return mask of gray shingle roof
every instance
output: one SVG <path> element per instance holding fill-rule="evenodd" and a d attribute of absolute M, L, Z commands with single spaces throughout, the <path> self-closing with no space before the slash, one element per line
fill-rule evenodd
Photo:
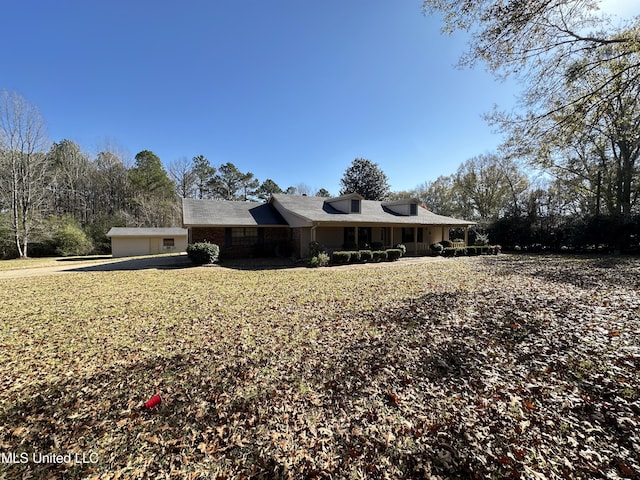
<path fill-rule="evenodd" d="M 361 200 L 361 213 L 342 213 L 325 203 L 325 198 L 317 197 L 288 195 L 284 194 L 274 194 L 272 198 L 280 205 L 289 211 L 312 222 L 366 223 L 371 224 L 408 224 L 465 226 L 474 224 L 474 222 L 438 215 L 422 207 L 418 207 L 416 216 L 400 215 L 378 201 Z"/>
<path fill-rule="evenodd" d="M 272 205 L 265 203 L 215 200 L 202 200 L 186 198 L 183 201 L 183 224 L 190 226 L 287 226 L 286 222 Z"/>
<path fill-rule="evenodd" d="M 419 207 L 415 216 L 397 214 L 382 202 L 365 200 L 361 200 L 361 213 L 342 213 L 328 203 L 326 198 L 280 194 L 274 194 L 270 203 L 213 200 L 183 199 L 183 225 L 188 226 L 284 226 L 288 225 L 276 208 L 284 208 L 289 212 L 310 222 L 318 222 L 376 224 L 439 225 L 463 226 L 475 224 L 474 222 L 438 215 L 423 208 Z"/>
<path fill-rule="evenodd" d="M 187 229 L 179 228 L 146 228 L 112 227 L 107 234 L 108 237 L 119 237 L 142 236 L 161 236 L 165 237 L 174 236 L 187 236 L 188 232 Z"/>

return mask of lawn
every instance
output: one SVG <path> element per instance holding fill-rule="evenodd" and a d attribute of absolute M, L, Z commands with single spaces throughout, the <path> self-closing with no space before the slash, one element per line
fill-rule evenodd
<path fill-rule="evenodd" d="M 77 273 L 0 281 L 0 479 L 124 478 L 636 478 L 640 470 L 640 260 L 632 258 L 576 258 L 498 255 L 352 268 L 237 270 L 222 267 Z M 143 402 L 159 392 L 163 403 L 152 409 L 140 409 Z"/>
<path fill-rule="evenodd" d="M 55 257 L 33 258 L 22 259 L 0 260 L 0 272 L 4 272 L 14 270 L 19 270 L 39 268 L 72 266 L 73 267 L 81 267 L 97 263 L 114 262 L 124 261 L 120 258 L 113 258 L 109 255 L 94 255 L 70 257 Z M 176 254 L 164 254 L 160 255 L 153 255 L 134 257 L 132 258 L 141 259 L 163 256 L 172 256 Z"/>

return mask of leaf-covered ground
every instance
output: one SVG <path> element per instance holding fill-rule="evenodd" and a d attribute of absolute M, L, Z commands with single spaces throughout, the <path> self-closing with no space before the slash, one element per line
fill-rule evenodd
<path fill-rule="evenodd" d="M 640 260 L 627 258 L 600 259 L 502 255 L 348 268 L 243 271 L 220 268 L 72 273 L 56 276 L 0 280 L 0 455 L 0 479 L 129 478 L 638 478 L 640 465 Z M 45 454 L 79 454 L 66 464 L 33 462 Z M 141 410 L 141 403 L 160 392 L 164 401 L 154 410 Z M 18 462 L 8 463 L 10 453 Z"/>

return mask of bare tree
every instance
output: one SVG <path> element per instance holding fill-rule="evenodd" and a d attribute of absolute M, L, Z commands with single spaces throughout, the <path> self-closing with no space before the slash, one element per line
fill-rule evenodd
<path fill-rule="evenodd" d="M 99 153 L 93 163 L 94 175 L 94 191 L 92 205 L 92 210 L 94 215 L 105 214 L 109 216 L 115 215 L 124 212 L 128 209 L 128 198 L 131 190 L 129 184 L 127 169 L 123 163 L 122 158 L 117 154 L 111 151 L 104 151 Z"/>
<path fill-rule="evenodd" d="M 50 161 L 52 165 L 54 178 L 52 183 L 54 210 L 57 214 L 66 213 L 71 215 L 77 220 L 83 223 L 88 223 L 88 198 L 90 194 L 91 166 L 89 159 L 81 150 L 77 144 L 69 140 L 65 139 L 57 143 L 54 143 L 49 153 Z"/>
<path fill-rule="evenodd" d="M 511 77 L 521 82 L 523 88 L 515 112 L 502 112 L 497 109 L 486 118 L 508 135 L 501 152 L 513 157 L 532 158 L 538 165 L 551 145 L 549 138 L 563 136 L 565 144 L 571 145 L 583 139 L 585 121 L 602 129 L 603 120 L 611 120 L 605 140 L 613 146 L 603 153 L 621 163 L 616 191 L 620 193 L 621 213 L 628 214 L 631 210 L 631 198 L 634 192 L 633 175 L 637 154 L 634 150 L 636 140 L 628 138 L 629 132 L 637 132 L 631 105 L 638 93 L 637 86 L 640 82 L 640 16 L 624 20 L 605 15 L 598 9 L 601 0 L 423 0 L 423 11 L 429 14 L 442 13 L 444 32 L 465 31 L 469 33 L 469 45 L 459 64 L 471 67 L 481 62 L 500 78 Z M 592 169 L 591 176 L 606 173 L 603 168 Z M 602 148 L 598 148 L 591 157 L 602 157 Z"/>
<path fill-rule="evenodd" d="M 477 218 L 481 224 L 487 224 L 491 221 L 507 214 L 517 214 L 520 209 L 520 199 L 528 187 L 528 182 L 523 173 L 519 171 L 516 165 L 494 154 L 486 154 L 477 156 L 466 161 L 458 168 L 453 181 L 453 189 L 454 201 L 462 207 L 463 215 L 468 218 Z"/>
<path fill-rule="evenodd" d="M 195 197 L 197 176 L 194 170 L 193 161 L 186 157 L 180 157 L 169 164 L 169 175 L 176 187 L 176 191 L 179 197 L 184 198 L 191 198 Z"/>
<path fill-rule="evenodd" d="M 0 190 L 4 203 L 9 206 L 12 232 L 19 256 L 25 259 L 28 255 L 28 247 L 31 235 L 39 217 L 40 210 L 47 198 L 47 188 L 48 160 L 45 152 L 49 149 L 44 127 L 44 122 L 37 108 L 29 103 L 19 93 L 2 90 L 0 94 L 0 178 L 2 184 Z"/>
<path fill-rule="evenodd" d="M 558 72 L 562 77 L 568 60 L 582 57 L 584 53 L 607 49 L 614 44 L 622 57 L 639 51 L 640 19 L 636 18 L 619 25 L 614 24 L 612 19 L 599 11 L 598 6 L 601 0 L 440 0 L 423 0 L 423 13 L 428 14 L 441 13 L 444 24 L 442 30 L 446 34 L 459 30 L 469 32 L 470 39 L 467 52 L 461 57 L 460 64 L 464 66 L 472 66 L 481 61 L 494 73 L 500 75 L 515 75 L 525 80 L 527 84 L 537 83 L 548 84 L 549 78 Z"/>
<path fill-rule="evenodd" d="M 312 190 L 310 186 L 304 183 L 299 183 L 296 187 L 297 194 L 300 195 L 308 196 L 312 195 Z"/>
<path fill-rule="evenodd" d="M 464 215 L 460 205 L 455 202 L 453 193 L 454 189 L 454 175 L 448 176 L 440 176 L 433 181 L 425 182 L 417 187 L 415 192 L 410 195 L 420 199 L 427 209 L 441 215 L 452 216 L 460 216 Z"/>

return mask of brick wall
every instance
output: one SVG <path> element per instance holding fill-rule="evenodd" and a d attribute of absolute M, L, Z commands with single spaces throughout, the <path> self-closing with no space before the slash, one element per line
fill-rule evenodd
<path fill-rule="evenodd" d="M 222 248 L 224 247 L 225 241 L 225 227 L 194 227 L 189 229 L 190 231 L 190 242 L 193 243 L 206 242 L 216 244 Z"/>
<path fill-rule="evenodd" d="M 207 242 L 217 244 L 220 248 L 220 254 L 221 258 L 243 258 L 273 256 L 281 256 L 286 257 L 292 255 L 291 229 L 280 227 L 260 227 L 261 232 L 260 236 L 261 242 L 256 245 L 227 245 L 228 235 L 226 231 L 227 227 L 192 227 L 190 230 L 190 239 L 192 243 L 203 242 Z"/>

